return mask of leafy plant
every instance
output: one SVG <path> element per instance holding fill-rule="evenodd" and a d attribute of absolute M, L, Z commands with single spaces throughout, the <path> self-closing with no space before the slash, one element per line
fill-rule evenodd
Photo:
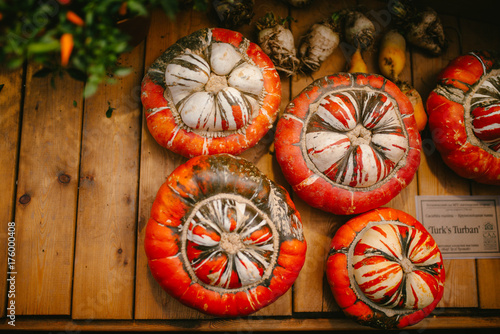
<path fill-rule="evenodd" d="M 122 66 L 117 62 L 121 54 L 132 49 L 129 44 L 130 36 L 121 31 L 117 23 L 120 20 L 137 16 L 147 16 L 154 7 L 162 8 L 170 19 L 174 19 L 181 7 L 188 5 L 197 10 L 206 10 L 207 0 L 194 0 L 190 1 L 174 0 L 27 0 L 20 1 L 11 0 L 0 0 L 0 62 L 9 68 L 18 68 L 28 60 L 43 64 L 42 69 L 35 76 L 60 75 L 66 73 L 75 79 L 85 81 L 84 97 L 94 94 L 101 82 L 113 82 L 115 77 L 127 75 L 132 70 Z"/>

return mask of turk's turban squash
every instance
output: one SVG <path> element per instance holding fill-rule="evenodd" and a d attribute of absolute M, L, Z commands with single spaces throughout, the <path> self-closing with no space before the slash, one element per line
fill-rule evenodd
<path fill-rule="evenodd" d="M 165 290 L 184 304 L 208 314 L 218 316 L 243 316 L 254 312 L 272 303 L 292 286 L 302 267 L 305 259 L 306 243 L 299 214 L 285 189 L 270 180 L 248 161 L 226 154 L 194 157 L 174 170 L 159 190 L 153 204 L 145 235 L 145 249 L 151 273 Z"/>
<path fill-rule="evenodd" d="M 172 45 L 151 65 L 143 79 L 141 96 L 149 131 L 159 144 L 177 153 L 187 157 L 221 153 L 238 154 L 255 145 L 267 132 L 272 126 L 277 117 L 281 100 L 281 84 L 279 76 L 268 56 L 255 44 L 250 42 L 237 32 L 220 28 L 205 28 L 182 38 Z"/>
<path fill-rule="evenodd" d="M 411 216 L 399 210 L 388 208 L 379 208 L 360 215 L 350 220 L 338 230 L 332 240 L 327 262 L 326 275 L 336 301 L 347 316 L 364 325 L 383 329 L 400 328 L 419 322 L 433 310 L 442 297 L 444 289 L 445 274 L 442 256 L 434 240 L 421 223 Z"/>
<path fill-rule="evenodd" d="M 443 160 L 449 167 L 459 175 L 486 184 L 500 185 L 500 61 L 487 52 L 473 52 L 457 57 L 439 74 L 437 87 L 430 94 L 427 100 L 427 111 L 429 115 L 429 127 L 431 131 L 433 141 Z"/>
<path fill-rule="evenodd" d="M 275 141 L 276 156 L 286 178 L 295 192 L 311 206 L 337 214 L 352 214 L 364 212 L 387 203 L 411 182 L 420 162 L 421 142 L 414 117 L 411 103 L 395 84 L 379 75 L 355 73 L 356 74 L 338 73 L 317 80 L 303 90 L 288 106 L 278 123 Z"/>

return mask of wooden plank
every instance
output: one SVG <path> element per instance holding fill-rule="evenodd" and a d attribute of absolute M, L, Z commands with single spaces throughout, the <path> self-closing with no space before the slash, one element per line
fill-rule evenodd
<path fill-rule="evenodd" d="M 66 319 L 48 319 L 32 318 L 20 319 L 16 321 L 16 329 L 20 330 L 65 331 L 82 331 L 95 332 L 110 331 L 119 332 L 198 332 L 245 333 L 261 332 L 266 333 L 277 332 L 336 331 L 343 332 L 354 331 L 354 333 L 367 332 L 373 330 L 343 317 L 336 317 L 330 318 L 322 317 L 320 318 L 269 318 L 257 319 L 253 318 L 194 320 L 187 320 L 127 321 L 112 320 L 74 321 Z M 496 315 L 477 315 L 473 317 L 468 314 L 453 315 L 439 314 L 430 316 L 402 333 L 420 333 L 427 330 L 438 329 L 459 329 L 459 333 L 465 333 L 464 329 L 492 329 L 480 333 L 492 333 L 500 327 L 500 317 Z M 0 329 L 11 329 L 5 321 L 0 320 Z"/>
<path fill-rule="evenodd" d="M 480 259 L 476 260 L 477 268 L 479 299 L 480 307 L 486 309 L 500 309 L 500 288 L 497 283 L 500 272 L 500 259 Z M 478 38 L 478 36 L 494 36 L 500 34 L 500 26 L 479 21 L 474 21 L 461 19 L 460 23 L 462 34 L 463 53 L 475 50 L 498 50 L 500 47 L 500 40 L 496 38 Z M 473 195 L 500 195 L 500 187 L 472 182 L 471 187 Z"/>
<path fill-rule="evenodd" d="M 411 183 L 404 189 L 385 206 L 401 210 L 416 217 L 416 205 L 415 198 L 418 194 L 418 169 Z M 374 48 L 372 59 L 376 59 L 377 65 L 372 67 L 377 68 L 377 73 L 381 74 L 378 65 L 378 56 L 380 39 L 385 32 L 392 28 L 390 24 L 390 16 L 388 19 L 389 12 L 384 1 L 384 5 L 379 5 L 378 9 L 371 13 L 370 17 L 376 24 L 378 35 L 378 41 Z M 415 79 L 412 75 L 411 53 L 408 46 L 407 46 L 405 67 L 400 75 L 399 80 L 407 82 L 414 86 L 414 81 Z M 384 24 L 389 23 L 389 26 Z"/>
<path fill-rule="evenodd" d="M 80 182 L 76 241 L 72 315 L 73 319 L 131 319 L 133 315 L 134 286 L 136 241 L 135 236 L 136 229 L 140 131 L 140 83 L 143 73 L 143 60 L 144 44 L 140 43 L 135 49 L 120 58 L 121 65 L 133 68 L 132 74 L 117 80 L 117 84 L 101 86 L 95 95 L 86 99 L 82 140 L 82 161 L 80 171 Z M 109 119 L 105 116 L 108 107 L 116 108 Z"/>
<path fill-rule="evenodd" d="M 151 136 L 144 120 L 141 165 L 141 176 L 139 225 L 137 265 L 136 306 L 135 319 L 144 319 L 167 318 L 171 319 L 190 318 L 205 318 L 208 317 L 181 304 L 163 291 L 152 277 L 147 267 L 147 260 L 142 245 L 144 241 L 144 235 L 143 230 L 146 224 L 154 197 L 159 187 L 165 180 L 169 173 L 186 159 L 172 153 L 158 145 Z M 164 19 L 161 13 L 156 13 L 153 17 L 152 28 L 148 37 L 146 56 L 146 66 L 151 63 L 169 46 L 182 37 L 200 28 L 215 25 L 204 13 L 190 12 L 184 12 L 174 23 Z M 270 177 L 274 179 L 277 171 L 276 167 L 273 163 L 273 158 L 269 153 L 270 147 L 274 137 L 274 127 L 256 146 L 244 152 L 242 156 L 255 164 Z M 254 316 L 291 315 L 291 291 L 273 304 L 258 312 Z M 272 8 L 286 12 L 286 7 L 281 3 L 264 5 L 256 4 L 254 10 L 256 19 Z M 255 42 L 253 26 L 243 26 L 238 30 L 251 40 Z M 183 34 L 172 34 L 172 26 L 179 22 L 185 24 L 190 28 L 178 30 Z M 287 80 L 282 80 L 282 91 L 289 92 Z M 282 100 L 282 105 L 287 102 L 289 98 L 286 94 Z M 165 173 L 157 173 L 158 169 Z M 158 39 L 163 39 L 162 43 Z"/>
<path fill-rule="evenodd" d="M 480 308 L 485 309 L 500 309 L 500 287 L 498 283 L 498 278 L 500 274 L 500 258 L 496 258 L 492 259 L 476 259 L 478 281 L 479 303 Z M 477 183 L 472 183 L 472 195 L 488 195 L 499 196 L 500 192 L 500 186 L 484 185 Z"/>
<path fill-rule="evenodd" d="M 150 273 L 147 262 L 147 258 L 143 247 L 146 225 L 149 218 L 152 204 L 159 188 L 173 170 L 188 159 L 169 151 L 157 144 L 147 128 L 146 120 L 143 118 L 142 127 L 140 184 L 139 191 L 139 213 L 137 243 L 137 254 L 135 300 L 135 319 L 189 319 L 206 318 L 201 313 L 183 305 L 166 293 L 155 280 Z M 212 26 L 205 13 L 186 11 L 180 12 L 175 21 L 168 20 L 163 12 L 155 11 L 152 16 L 150 30 L 146 41 L 145 64 L 146 68 L 170 46 L 182 37 L 204 27 Z"/>
<path fill-rule="evenodd" d="M 0 145 L 0 189 L 3 189 L 0 193 L 0 302 L 0 317 L 6 316 L 6 306 L 4 302 L 6 300 L 7 284 L 7 272 L 12 272 L 16 269 L 12 270 L 7 267 L 8 261 L 7 253 L 9 244 L 9 228 L 8 223 L 14 221 L 15 196 L 16 182 L 19 142 L 21 107 L 23 95 L 22 85 L 23 69 L 19 69 L 15 71 L 9 71 L 0 67 L 0 83 L 1 87 L 0 96 L 0 132 L 1 136 Z M 15 246 L 12 244 L 13 249 L 15 252 Z"/>
<path fill-rule="evenodd" d="M 419 195 L 470 195 L 470 186 L 468 181 L 458 176 L 444 164 L 432 141 L 429 131 L 423 131 L 422 136 L 423 150 L 421 163 L 418 173 Z M 436 78 L 440 71 L 453 59 L 461 53 L 457 19 L 452 17 L 442 15 L 441 17 L 449 43 L 448 49 L 440 57 L 430 58 L 419 50 L 414 49 L 412 53 L 412 64 L 414 83 L 415 88 L 419 91 L 424 101 L 426 100 L 428 95 L 436 85 Z M 446 276 L 444 297 L 438 306 L 442 307 L 478 307 L 476 272 L 475 260 L 444 260 Z"/>
<path fill-rule="evenodd" d="M 73 265 L 74 235 L 75 228 L 82 114 L 82 84 L 67 77 L 54 79 L 55 89 L 51 84 L 51 78 L 34 78 L 33 74 L 39 70 L 39 66 L 28 66 L 20 148 L 16 209 L 15 218 L 17 230 L 16 266 L 18 275 L 16 281 L 16 314 L 57 315 L 70 315 Z"/>
<path fill-rule="evenodd" d="M 272 129 L 253 147 L 247 150 L 240 156 L 252 162 L 268 177 L 286 188 L 287 184 L 274 156 L 274 148 L 273 144 L 277 121 L 276 121 Z M 292 288 L 272 304 L 260 310 L 251 316 L 255 317 L 276 316 L 288 316 L 292 315 Z M 252 23 L 270 11 L 281 17 L 287 17 L 289 14 L 289 8 L 281 1 L 258 1 L 254 7 L 254 18 Z M 280 116 L 290 100 L 290 78 L 285 75 L 280 75 L 281 79 L 281 90 L 282 96 L 280 108 Z M 254 24 L 241 26 L 238 30 L 247 38 L 258 45 L 257 30 Z"/>
<path fill-rule="evenodd" d="M 348 219 L 348 217 L 336 216 L 311 207 L 297 196 L 292 194 L 297 208 L 301 215 L 304 227 L 304 232 L 308 246 L 305 264 L 295 284 L 294 295 L 294 312 L 329 312 L 338 310 L 325 279 L 325 263 L 331 240 L 336 229 Z M 311 25 L 329 17 L 332 13 L 350 5 L 354 5 L 354 1 L 344 1 L 340 3 L 323 0 L 317 0 L 314 4 L 303 9 L 293 9 L 290 15 L 298 20 L 292 23 L 292 31 L 296 39 L 296 45 L 299 45 L 300 39 L 307 31 Z M 309 76 L 297 75 L 292 78 L 291 87 L 291 100 L 295 97 L 305 88 L 315 80 L 327 75 L 346 70 L 346 61 L 345 48 L 340 45 L 329 58 L 325 60 L 318 71 Z"/>

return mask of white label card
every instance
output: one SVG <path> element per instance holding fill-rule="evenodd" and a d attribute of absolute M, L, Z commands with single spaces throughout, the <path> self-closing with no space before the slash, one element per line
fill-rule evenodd
<path fill-rule="evenodd" d="M 442 254 L 444 259 L 494 258 L 500 256 L 499 222 L 500 218 L 500 196 L 416 196 L 417 218 L 434 238 Z"/>

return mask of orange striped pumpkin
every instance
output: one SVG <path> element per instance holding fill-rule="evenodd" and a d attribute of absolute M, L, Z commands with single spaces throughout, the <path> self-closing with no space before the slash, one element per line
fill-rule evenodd
<path fill-rule="evenodd" d="M 485 51 L 479 51 L 460 56 L 455 59 L 439 74 L 436 88 L 430 93 L 426 103 L 429 116 L 429 126 L 434 144 L 447 165 L 460 176 L 487 184 L 500 185 L 500 63 L 497 58 Z"/>
<path fill-rule="evenodd" d="M 299 214 L 285 189 L 270 180 L 248 161 L 226 154 L 195 157 L 175 169 L 158 191 L 146 229 L 144 245 L 151 274 L 165 290 L 181 302 L 204 313 L 217 316 L 232 317 L 248 315 L 274 302 L 292 286 L 305 261 L 306 243 Z"/>
<path fill-rule="evenodd" d="M 432 237 L 416 219 L 402 211 L 390 208 L 379 208 L 360 215 L 350 220 L 337 231 L 331 243 L 331 249 L 328 255 L 326 273 L 334 297 L 347 316 L 364 325 L 383 329 L 400 328 L 417 323 L 429 314 L 436 306 L 443 294 L 445 275 L 442 256 L 437 245 Z"/>
<path fill-rule="evenodd" d="M 420 162 L 421 141 L 414 117 L 411 103 L 395 84 L 378 75 L 357 73 L 353 74 L 338 73 L 317 80 L 303 90 L 288 106 L 278 123 L 275 139 L 276 157 L 288 182 L 292 185 L 294 191 L 311 206 L 337 214 L 352 214 L 364 212 L 387 203 L 411 182 Z"/>
<path fill-rule="evenodd" d="M 269 57 L 255 44 L 248 41 L 241 33 L 220 28 L 205 28 L 182 38 L 164 52 L 149 68 L 142 82 L 142 92 L 141 96 L 149 131 L 159 144 L 177 153 L 187 157 L 221 153 L 238 154 L 255 145 L 270 129 L 277 117 L 281 100 L 281 83 L 279 75 Z"/>

